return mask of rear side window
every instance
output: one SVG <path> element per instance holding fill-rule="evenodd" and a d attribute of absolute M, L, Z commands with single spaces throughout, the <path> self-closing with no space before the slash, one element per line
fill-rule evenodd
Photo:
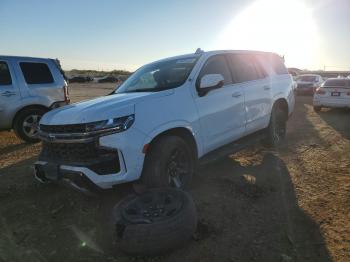
<path fill-rule="evenodd" d="M 289 74 L 287 69 L 284 64 L 284 62 L 282 58 L 276 55 L 272 55 L 270 60 L 272 64 L 273 70 L 274 70 L 276 74 L 281 75 L 285 74 Z"/>
<path fill-rule="evenodd" d="M 250 55 L 232 54 L 233 55 L 229 55 L 230 59 L 230 66 L 231 66 L 235 82 L 239 83 L 256 80 L 260 79 L 265 78 L 266 74 L 264 70 L 261 66 L 254 58 L 254 57 Z"/>
<path fill-rule="evenodd" d="M 23 75 L 27 84 L 43 84 L 54 83 L 53 78 L 51 73 L 47 65 L 48 64 L 42 63 L 21 62 L 20 65 Z"/>
<path fill-rule="evenodd" d="M 12 81 L 9 69 L 7 63 L 5 62 L 0 61 L 0 85 L 11 85 L 12 83 Z"/>
<path fill-rule="evenodd" d="M 346 86 L 346 81 L 349 81 L 345 79 L 328 79 L 330 80 L 326 80 L 323 86 L 323 87 L 327 88 L 328 87 L 332 88 L 333 87 L 345 88 Z"/>
<path fill-rule="evenodd" d="M 199 79 L 201 79 L 204 75 L 209 74 L 221 74 L 224 78 L 224 83 L 225 85 L 232 84 L 232 77 L 227 64 L 225 57 L 222 55 L 215 55 L 217 56 L 210 57 L 202 69 Z"/>

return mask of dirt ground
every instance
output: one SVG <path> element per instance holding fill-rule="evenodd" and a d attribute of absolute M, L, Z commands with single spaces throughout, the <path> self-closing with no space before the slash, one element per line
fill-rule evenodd
<path fill-rule="evenodd" d="M 287 141 L 280 147 L 274 150 L 257 145 L 235 154 L 198 168 L 190 192 L 194 198 L 200 219 L 197 232 L 191 241 L 182 248 L 161 257 L 152 258 L 128 257 L 116 251 L 112 244 L 111 208 L 123 197 L 132 192 L 131 184 L 119 186 L 102 194 L 97 198 L 90 198 L 63 187 L 39 184 L 33 180 L 32 165 L 40 149 L 40 144 L 34 145 L 25 144 L 16 138 L 13 132 L 0 132 L 0 261 L 182 261 L 350 261 L 350 110 L 324 110 L 318 114 L 312 110 L 311 97 L 300 97 L 297 100 L 295 112 L 288 123 Z M 114 85 L 106 84 L 71 84 L 71 99 L 76 101 L 109 93 Z"/>

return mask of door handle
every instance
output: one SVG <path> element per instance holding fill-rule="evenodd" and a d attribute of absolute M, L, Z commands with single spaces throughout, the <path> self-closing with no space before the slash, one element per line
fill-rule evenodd
<path fill-rule="evenodd" d="M 266 85 L 262 87 L 264 88 L 262 89 L 266 90 L 270 90 L 270 86 Z"/>
<path fill-rule="evenodd" d="M 9 97 L 17 94 L 14 92 L 7 91 L 5 92 L 4 92 L 0 95 L 4 96 Z"/>
<path fill-rule="evenodd" d="M 236 92 L 232 94 L 232 97 L 237 98 L 241 96 L 243 94 L 239 92 Z"/>

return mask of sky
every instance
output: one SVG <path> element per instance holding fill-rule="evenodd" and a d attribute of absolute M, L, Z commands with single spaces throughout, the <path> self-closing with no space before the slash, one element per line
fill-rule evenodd
<path fill-rule="evenodd" d="M 0 54 L 59 58 L 64 69 L 87 69 L 104 70 L 123 69 L 133 71 L 144 64 L 163 58 L 183 54 L 192 53 L 199 47 L 204 50 L 229 49 L 251 49 L 275 52 L 284 56 L 287 66 L 305 69 L 350 70 L 350 0 L 140 0 L 0 0 Z"/>

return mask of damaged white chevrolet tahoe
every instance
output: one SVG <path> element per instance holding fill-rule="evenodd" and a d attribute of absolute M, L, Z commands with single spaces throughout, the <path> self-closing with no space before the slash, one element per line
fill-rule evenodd
<path fill-rule="evenodd" d="M 275 144 L 285 137 L 286 123 L 294 108 L 293 81 L 287 70 L 281 57 L 273 53 L 253 51 L 216 51 L 204 52 L 200 50 L 195 53 L 161 60 L 141 67 L 110 95 L 70 105 L 49 112 L 41 118 L 39 134 L 43 142 L 39 159 L 35 164 L 35 177 L 41 181 L 64 181 L 76 188 L 83 190 L 93 185 L 104 190 L 118 184 L 137 180 L 150 187 L 172 186 L 182 188 L 188 185 L 195 170 L 196 160 L 248 136 L 259 132 L 265 134 L 264 139 L 271 144 Z"/>

